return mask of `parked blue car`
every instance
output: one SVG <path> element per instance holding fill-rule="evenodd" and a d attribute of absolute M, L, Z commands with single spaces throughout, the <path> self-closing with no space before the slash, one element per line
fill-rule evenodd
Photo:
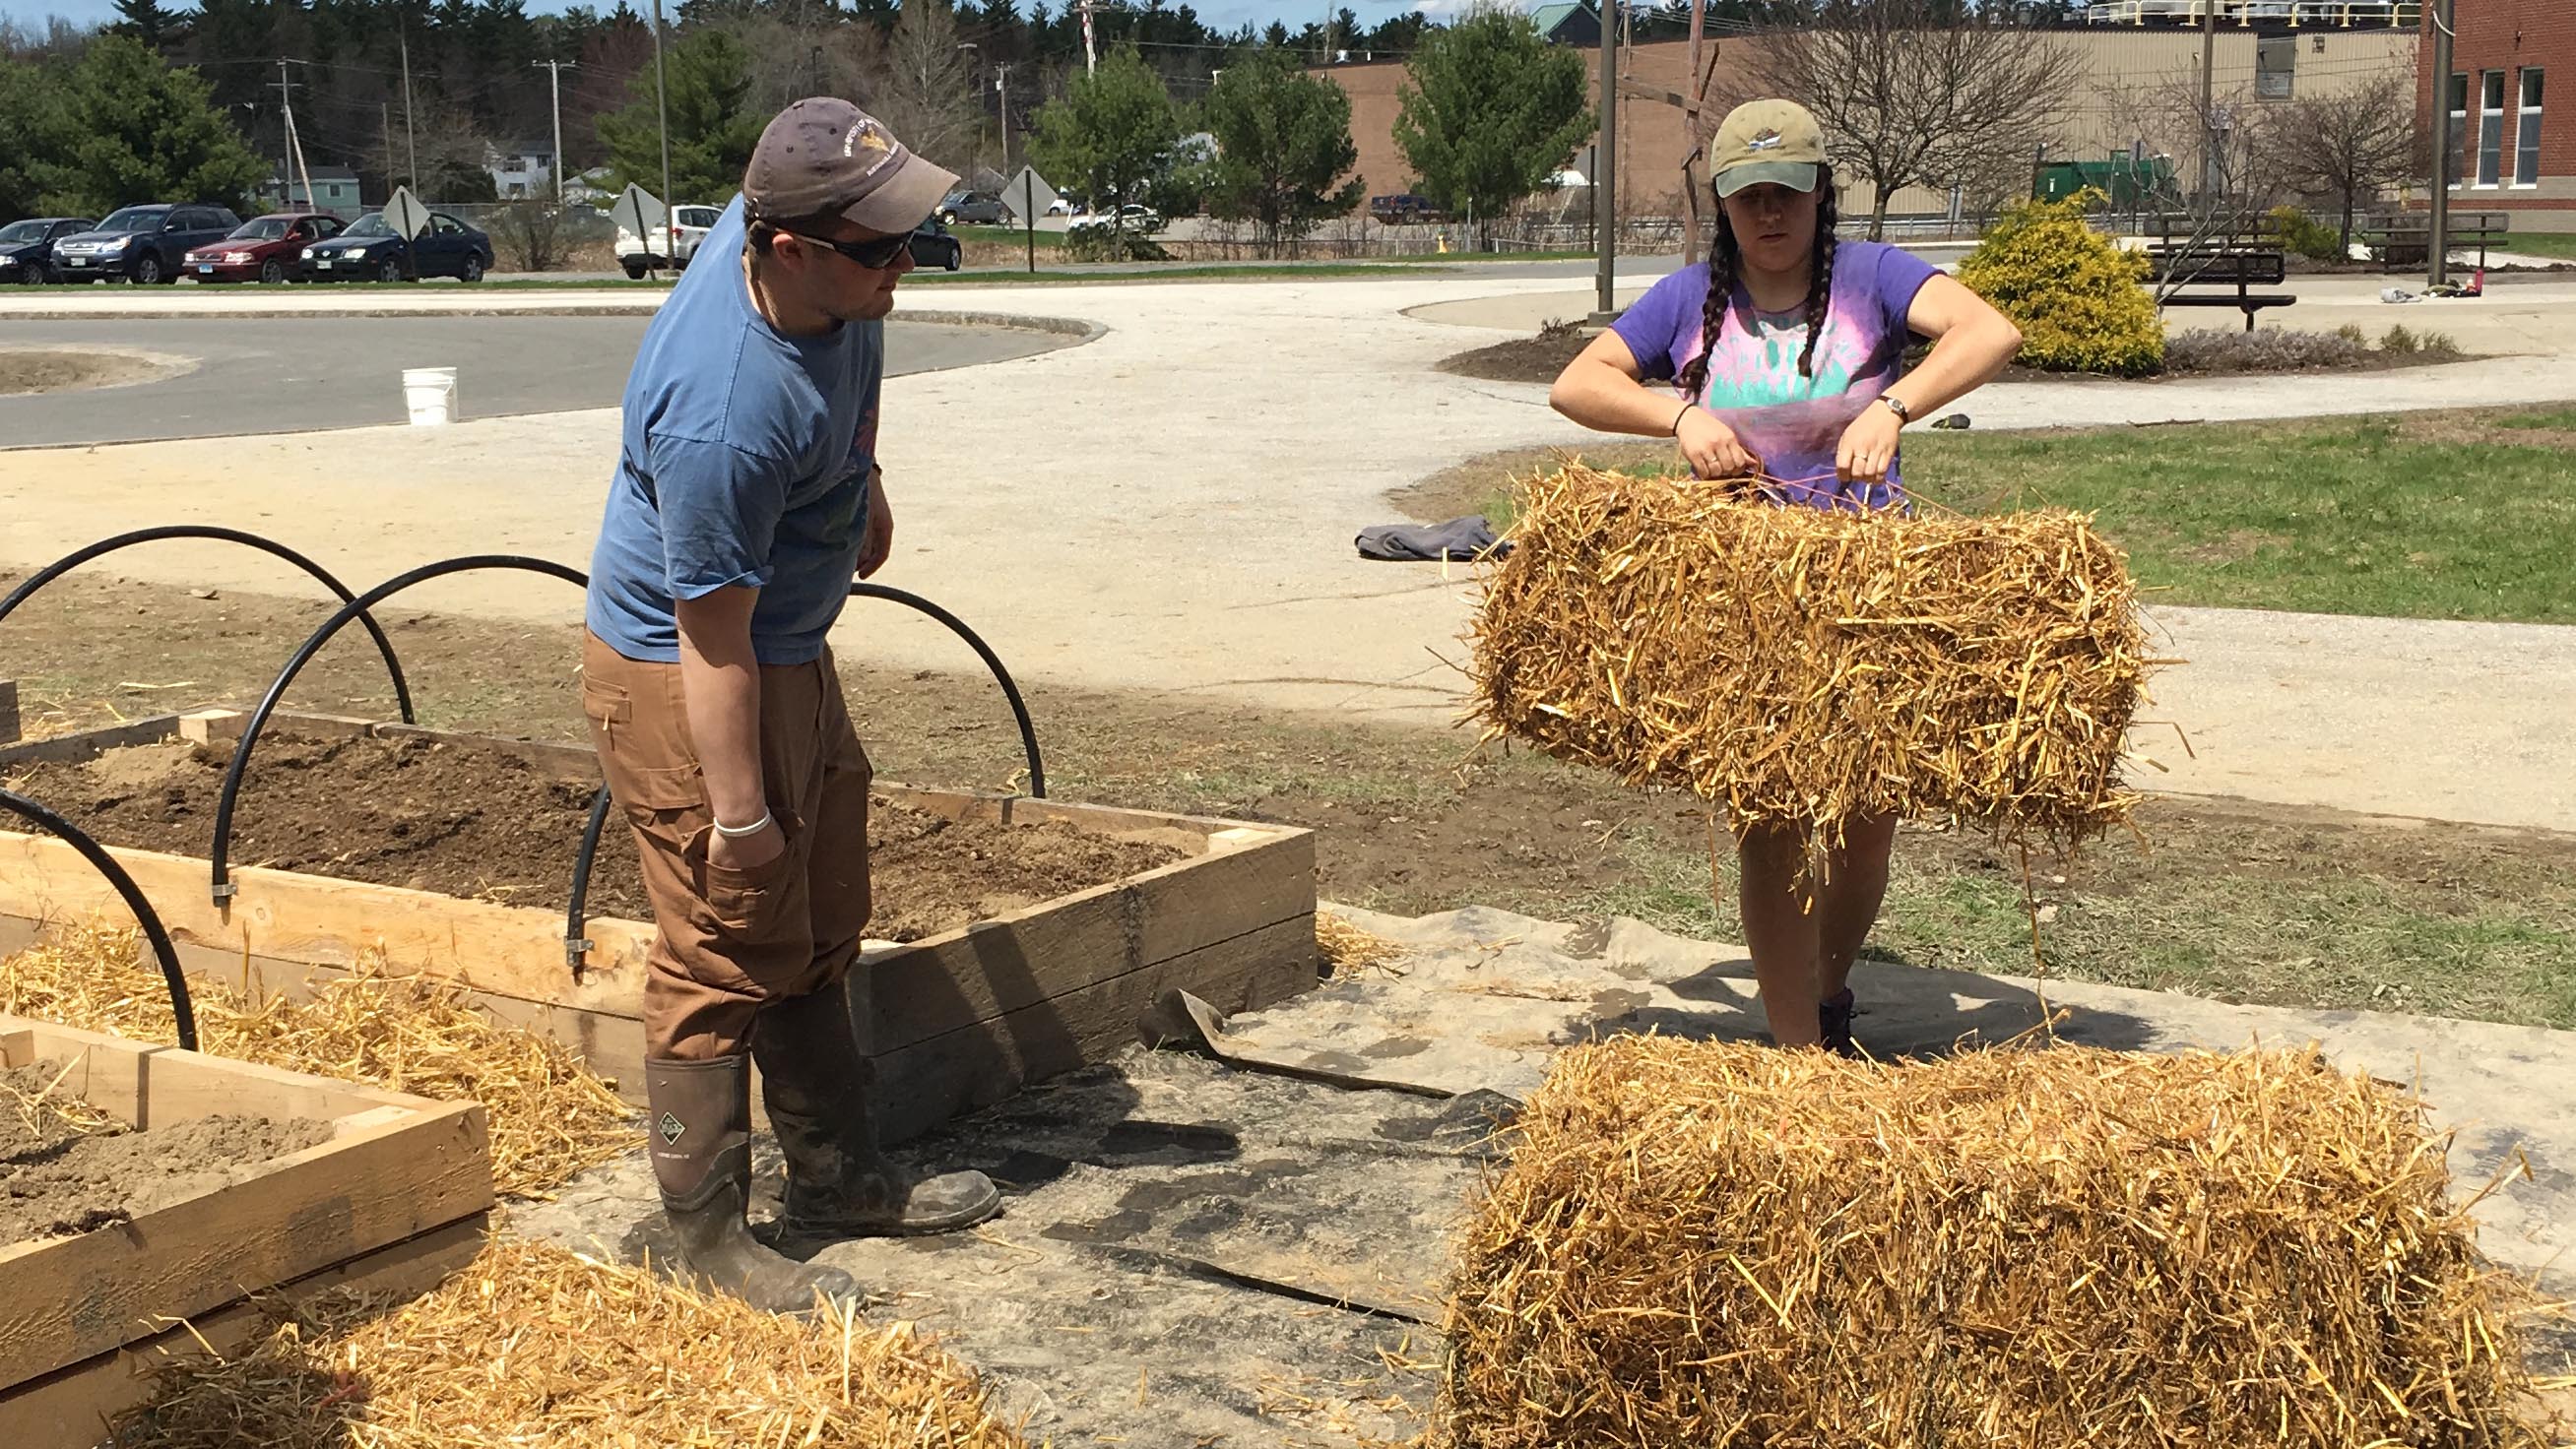
<path fill-rule="evenodd" d="M 113 212 L 94 229 L 57 239 L 51 252 L 51 269 L 58 281 L 81 282 L 116 276 L 141 284 L 175 282 L 185 253 L 198 246 L 225 238 L 241 223 L 229 209 L 215 205 L 133 205 Z"/>
<path fill-rule="evenodd" d="M 51 263 L 53 243 L 62 238 L 93 230 L 97 224 L 92 218 L 29 218 L 0 227 L 0 283 L 40 284 L 55 280 Z"/>
<path fill-rule="evenodd" d="M 410 277 L 453 276 L 469 283 L 479 282 L 494 263 L 494 251 L 488 235 L 442 212 L 430 212 L 430 225 L 419 237 L 408 240 L 398 236 L 379 211 L 367 213 L 337 236 L 305 248 L 300 258 L 310 281 L 354 280 L 397 281 Z"/>

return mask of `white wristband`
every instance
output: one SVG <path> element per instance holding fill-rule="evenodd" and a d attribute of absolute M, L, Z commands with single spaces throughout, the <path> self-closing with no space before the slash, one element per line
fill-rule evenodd
<path fill-rule="evenodd" d="M 713 824 L 714 833 L 727 838 L 746 838 L 757 834 L 773 824 L 773 814 L 766 810 L 757 821 L 745 826 L 728 826 L 718 821 Z"/>

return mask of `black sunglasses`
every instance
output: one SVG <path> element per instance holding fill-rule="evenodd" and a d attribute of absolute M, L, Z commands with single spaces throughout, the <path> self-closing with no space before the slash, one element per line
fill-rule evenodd
<path fill-rule="evenodd" d="M 865 269 L 886 269 L 908 250 L 911 238 L 908 234 L 861 242 L 839 241 L 774 227 L 775 233 L 795 237 L 807 243 L 834 251 Z"/>

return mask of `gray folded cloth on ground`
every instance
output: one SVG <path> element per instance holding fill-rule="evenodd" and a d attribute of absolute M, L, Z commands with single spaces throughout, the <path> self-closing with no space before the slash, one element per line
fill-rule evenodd
<path fill-rule="evenodd" d="M 1362 558 L 1381 561 L 1438 561 L 1446 559 L 1470 560 L 1501 556 L 1510 546 L 1497 538 L 1484 516 L 1471 515 L 1432 525 L 1380 525 L 1363 529 L 1354 541 Z"/>

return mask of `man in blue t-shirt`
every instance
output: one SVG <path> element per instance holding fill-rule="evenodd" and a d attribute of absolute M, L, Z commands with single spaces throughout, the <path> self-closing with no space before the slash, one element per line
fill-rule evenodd
<path fill-rule="evenodd" d="M 870 576 L 889 556 L 892 521 L 875 461 L 885 318 L 911 261 L 907 240 L 958 178 L 914 154 L 854 105 L 819 97 L 792 104 L 766 127 L 731 204 L 647 332 L 625 392 L 622 448 L 590 574 L 583 699 L 609 787 L 633 828 L 657 928 L 645 989 L 649 1149 L 668 1218 L 693 1270 L 760 1307 L 792 1312 L 859 1291 L 847 1274 L 790 1260 L 749 1235 L 749 1064 L 755 1058 L 787 1171 L 780 1227 L 794 1241 L 962 1229 L 998 1210 L 999 1192 L 977 1172 L 911 1180 L 879 1153 L 871 1093 L 874 1006 L 865 971 L 850 970 L 870 911 L 866 826 L 870 776 L 825 639 L 856 577 Z"/>

